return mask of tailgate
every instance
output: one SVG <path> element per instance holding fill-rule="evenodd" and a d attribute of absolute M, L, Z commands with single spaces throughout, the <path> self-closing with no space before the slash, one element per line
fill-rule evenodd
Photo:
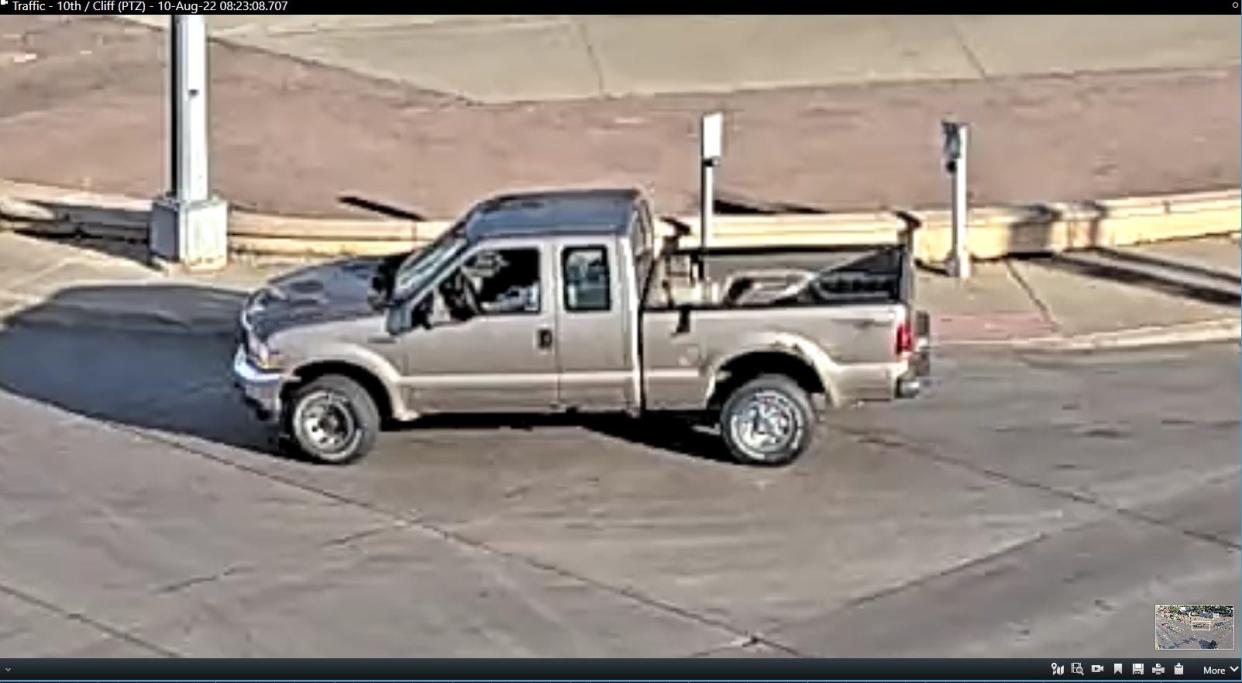
<path fill-rule="evenodd" d="M 912 370 L 917 377 L 929 377 L 931 372 L 931 320 L 929 312 L 916 308 L 915 292 L 916 274 L 913 260 L 912 231 L 907 231 L 907 239 L 901 250 L 900 258 L 901 262 L 899 288 L 901 303 L 905 305 L 909 315 L 908 323 L 913 333 L 913 349 L 910 361 Z"/>

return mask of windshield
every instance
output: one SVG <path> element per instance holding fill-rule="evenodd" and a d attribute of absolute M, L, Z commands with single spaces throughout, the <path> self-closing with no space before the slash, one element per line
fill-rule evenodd
<path fill-rule="evenodd" d="M 466 244 L 466 240 L 463 236 L 450 234 L 437 240 L 424 249 L 410 255 L 399 268 L 394 278 L 393 295 L 394 300 L 402 300 L 422 289 L 433 276 L 439 271 L 442 266 L 456 256 Z"/>

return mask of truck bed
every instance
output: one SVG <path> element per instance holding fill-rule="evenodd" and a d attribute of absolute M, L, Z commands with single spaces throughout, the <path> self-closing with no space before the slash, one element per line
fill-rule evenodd
<path fill-rule="evenodd" d="M 744 354 L 777 352 L 812 362 L 826 377 L 832 400 L 846 401 L 893 398 L 895 381 L 907 368 L 906 360 L 895 351 L 899 327 L 909 322 L 912 268 L 904 245 L 797 248 L 760 248 L 674 251 L 664 255 L 656 265 L 648 286 L 640 321 L 644 386 L 649 408 L 676 409 L 700 404 L 719 368 Z M 694 278 L 699 259 L 705 264 L 705 280 Z"/>
<path fill-rule="evenodd" d="M 682 250 L 665 255 L 658 282 L 652 283 L 647 300 L 648 310 L 687 306 L 704 309 L 899 303 L 909 301 L 912 295 L 912 270 L 906 249 L 901 245 L 795 248 L 733 248 L 708 250 Z M 698 282 L 694 276 L 699 261 L 705 262 L 705 280 Z"/>

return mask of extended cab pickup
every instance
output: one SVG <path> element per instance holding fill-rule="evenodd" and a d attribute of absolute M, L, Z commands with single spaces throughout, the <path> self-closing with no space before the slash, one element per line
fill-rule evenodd
<path fill-rule="evenodd" d="M 656 235 L 648 202 L 634 190 L 586 190 L 508 195 L 481 202 L 429 246 L 409 254 L 331 263 L 276 278 L 251 296 L 241 314 L 241 343 L 234 360 L 235 381 L 259 417 L 277 422 L 287 441 L 312 460 L 344 464 L 368 453 L 382 424 L 434 413 L 580 411 L 584 412 L 675 413 L 717 426 L 725 447 L 740 461 L 757 464 L 788 464 L 809 447 L 821 407 L 915 396 L 928 370 L 928 317 L 911 308 L 912 268 L 906 243 L 806 249 L 785 248 L 699 249 Z"/>

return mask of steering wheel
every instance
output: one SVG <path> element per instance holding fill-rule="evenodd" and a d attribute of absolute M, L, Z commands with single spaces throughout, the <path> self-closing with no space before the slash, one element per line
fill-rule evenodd
<path fill-rule="evenodd" d="M 465 306 L 473 315 L 477 315 L 481 313 L 482 309 L 479 302 L 479 295 L 469 277 L 461 275 L 461 301 Z"/>
<path fill-rule="evenodd" d="M 472 284 L 464 274 L 459 274 L 446 280 L 443 295 L 446 303 L 452 312 L 467 312 L 471 315 L 477 315 L 480 311 L 477 294 Z"/>

